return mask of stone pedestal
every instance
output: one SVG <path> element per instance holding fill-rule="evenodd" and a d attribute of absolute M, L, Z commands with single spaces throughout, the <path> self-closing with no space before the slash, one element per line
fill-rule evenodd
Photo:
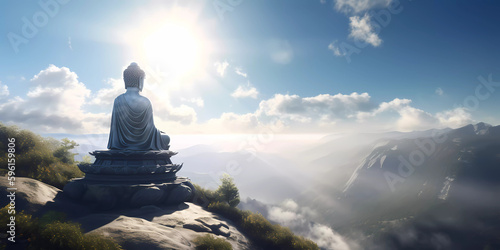
<path fill-rule="evenodd" d="M 184 177 L 177 177 L 176 173 L 182 168 L 182 164 L 172 164 L 170 157 L 177 153 L 168 150 L 154 151 L 133 151 L 111 150 L 102 150 L 90 153 L 97 158 L 93 164 L 79 164 L 79 168 L 85 173 L 85 177 L 73 180 L 64 187 L 64 193 L 71 198 L 83 201 L 99 209 L 109 209 L 126 206 L 137 207 L 148 205 L 177 204 L 191 200 L 195 190 L 188 178 Z"/>

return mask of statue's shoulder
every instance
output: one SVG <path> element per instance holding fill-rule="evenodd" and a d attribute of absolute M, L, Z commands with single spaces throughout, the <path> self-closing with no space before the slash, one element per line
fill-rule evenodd
<path fill-rule="evenodd" d="M 151 103 L 149 99 L 148 98 L 141 95 L 140 95 L 138 99 L 138 100 L 144 104 L 145 105 L 151 105 Z"/>
<path fill-rule="evenodd" d="M 138 95 L 127 95 L 127 93 L 123 93 L 115 98 L 115 102 L 114 100 L 115 106 L 116 104 L 120 104 L 129 103 L 127 104 L 135 103 L 142 106 L 146 105 L 150 105 L 150 101 L 146 98 L 142 96 Z"/>
<path fill-rule="evenodd" d="M 124 94 L 120 94 L 122 95 L 117 96 L 114 101 L 115 105 L 118 101 L 119 102 L 123 101 L 124 97 Z"/>

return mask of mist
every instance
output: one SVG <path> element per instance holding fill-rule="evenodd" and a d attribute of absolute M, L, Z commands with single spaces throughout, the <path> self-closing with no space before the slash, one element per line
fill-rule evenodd
<path fill-rule="evenodd" d="M 285 135 L 173 135 L 171 149 L 180 153 L 171 159 L 176 163 L 185 163 L 179 175 L 188 176 L 193 182 L 206 188 L 216 189 L 223 174 L 231 175 L 240 191 L 241 201 L 240 208 L 260 213 L 272 222 L 288 227 L 295 233 L 314 241 L 323 249 L 426 249 L 460 249 L 464 245 L 474 248 L 498 246 L 499 242 L 494 233 L 499 233 L 500 216 L 497 211 L 500 205 L 496 198 L 499 191 L 500 163 L 499 127 L 489 126 L 487 132 L 475 133 L 476 126 L 470 125 L 462 128 L 408 132 L 341 134 L 325 135 L 321 134 Z M 75 151 L 81 157 L 91 151 L 106 148 L 108 135 L 87 135 L 73 138 L 81 145 Z"/>

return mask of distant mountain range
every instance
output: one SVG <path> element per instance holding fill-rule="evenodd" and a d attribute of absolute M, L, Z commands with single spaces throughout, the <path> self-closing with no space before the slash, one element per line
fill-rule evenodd
<path fill-rule="evenodd" d="M 310 164 L 320 164 L 321 174 L 317 176 L 319 185 L 303 194 L 300 200 L 301 204 L 312 204 L 319 209 L 322 219 L 328 221 L 330 226 L 347 235 L 361 232 L 368 237 L 365 243 L 385 249 L 482 249 L 486 247 L 500 250 L 500 126 L 493 126 L 483 123 L 479 123 L 455 129 L 433 130 L 403 134 L 391 133 L 384 135 L 367 135 L 368 145 L 357 147 L 350 157 L 359 157 L 359 159 L 344 160 L 342 165 L 335 164 L 335 152 L 315 160 Z M 325 144 L 339 143 L 339 138 Z M 332 168 L 328 169 L 326 164 L 330 159 Z"/>

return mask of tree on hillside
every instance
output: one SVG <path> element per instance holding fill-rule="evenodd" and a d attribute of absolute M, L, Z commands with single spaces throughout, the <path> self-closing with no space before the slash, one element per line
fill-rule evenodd
<path fill-rule="evenodd" d="M 72 164 L 74 163 L 74 159 L 75 153 L 72 153 L 69 151 L 79 145 L 74 141 L 67 139 L 69 138 L 65 138 L 61 140 L 62 142 L 60 146 L 54 151 L 53 155 L 61 160 L 63 163 Z"/>
<path fill-rule="evenodd" d="M 221 184 L 217 190 L 216 191 L 217 200 L 224 202 L 227 202 L 230 206 L 235 207 L 240 203 L 239 191 L 235 184 L 234 185 L 233 179 L 230 175 L 226 174 L 224 174 L 221 178 Z"/>

